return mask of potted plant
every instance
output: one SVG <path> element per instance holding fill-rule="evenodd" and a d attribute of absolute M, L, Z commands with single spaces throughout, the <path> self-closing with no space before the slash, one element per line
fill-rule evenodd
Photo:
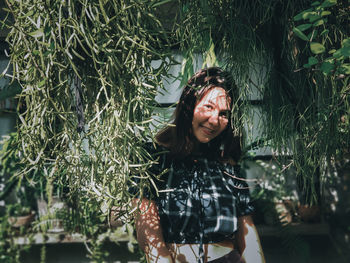
<path fill-rule="evenodd" d="M 8 221 L 12 227 L 18 228 L 23 227 L 29 226 L 34 220 L 35 216 L 35 212 L 30 208 L 32 207 L 24 206 L 20 205 L 22 204 L 17 203 L 15 204 L 11 204 L 7 206 L 9 216 Z"/>
<path fill-rule="evenodd" d="M 274 225 L 279 224 L 284 225 L 289 224 L 296 220 L 296 206 L 298 199 L 295 189 L 293 189 L 293 182 L 289 180 L 293 178 L 282 168 L 278 166 L 278 163 L 272 160 L 270 161 L 256 160 L 249 165 L 261 176 L 257 179 L 257 183 L 251 192 L 254 203 L 255 203 L 256 211 L 255 215 L 257 223 L 261 223 L 269 225 Z"/>
<path fill-rule="evenodd" d="M 0 142 L 2 147 L 0 154 L 0 176 L 4 186 L 0 193 L 0 200 L 2 200 L 6 208 L 5 210 L 1 211 L 1 214 L 8 216 L 8 223 L 15 228 L 26 227 L 30 225 L 30 223 L 34 221 L 36 206 L 35 189 L 27 178 L 23 178 L 17 174 L 23 168 L 20 162 L 20 153 L 18 149 L 18 141 L 17 134 L 15 132 L 3 137 L 4 139 Z"/>

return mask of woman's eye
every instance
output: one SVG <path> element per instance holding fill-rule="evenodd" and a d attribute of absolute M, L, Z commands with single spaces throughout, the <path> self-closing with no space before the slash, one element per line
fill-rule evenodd
<path fill-rule="evenodd" d="M 213 109 L 213 106 L 208 104 L 207 104 L 203 106 L 207 109 Z"/>
<path fill-rule="evenodd" d="M 227 112 L 221 112 L 220 114 L 220 118 L 221 117 L 228 119 L 229 117 L 229 113 Z"/>

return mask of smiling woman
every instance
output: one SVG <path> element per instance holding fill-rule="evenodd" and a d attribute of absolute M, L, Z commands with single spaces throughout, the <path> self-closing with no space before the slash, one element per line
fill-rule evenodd
<path fill-rule="evenodd" d="M 198 71 L 189 81 L 183 91 L 176 109 L 174 123 L 160 131 L 155 138 L 156 144 L 147 144 L 148 151 L 159 162 L 149 170 L 155 174 L 162 174 L 160 180 L 156 180 L 157 188 L 143 195 L 142 199 L 134 200 L 139 206 L 139 211 L 136 215 L 136 229 L 139 245 L 145 251 L 148 262 L 170 262 L 253 263 L 265 262 L 259 239 L 250 214 L 253 210 L 249 194 L 249 188 L 244 179 L 240 177 L 239 168 L 236 164 L 240 153 L 239 139 L 233 135 L 230 118 L 230 113 L 235 100 L 234 91 L 235 87 L 226 73 L 219 68 L 214 67 Z"/>
<path fill-rule="evenodd" d="M 236 97 L 237 90 L 228 73 L 216 67 L 209 68 L 200 70 L 191 77 L 182 92 L 174 114 L 174 120 L 172 124 L 165 128 L 156 135 L 156 139 L 157 143 L 169 149 L 174 156 L 183 157 L 198 150 L 199 146 L 214 156 L 219 156 L 225 154 L 220 157 L 232 158 L 237 162 L 241 154 L 240 143 L 240 138 L 237 136 L 233 136 L 233 131 L 230 119 L 230 113 L 234 103 L 237 99 Z M 232 114 L 237 115 L 238 111 Z"/>

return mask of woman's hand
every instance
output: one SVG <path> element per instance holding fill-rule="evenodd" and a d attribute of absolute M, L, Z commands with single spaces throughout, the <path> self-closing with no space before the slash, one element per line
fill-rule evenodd
<path fill-rule="evenodd" d="M 134 204 L 135 206 L 139 205 L 139 208 L 136 213 L 135 218 L 135 225 L 138 243 L 141 249 L 145 252 L 148 262 L 155 263 L 173 263 L 173 260 L 171 254 L 166 245 L 163 239 L 162 231 L 160 223 L 160 219 L 158 214 L 158 210 L 155 202 L 144 198 L 140 202 L 139 198 L 134 200 Z"/>
<path fill-rule="evenodd" d="M 265 260 L 260 241 L 256 228 L 254 224 L 251 216 L 243 216 L 238 218 L 238 226 L 237 241 L 238 247 L 242 256 L 246 263 L 265 263 Z"/>

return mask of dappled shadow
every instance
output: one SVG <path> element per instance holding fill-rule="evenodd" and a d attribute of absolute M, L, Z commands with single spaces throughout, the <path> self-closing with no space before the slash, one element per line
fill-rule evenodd
<path fill-rule="evenodd" d="M 161 262 L 161 259 L 165 258 L 169 260 L 168 262 L 172 262 L 172 256 L 163 239 L 161 226 L 160 225 L 160 220 L 157 207 L 154 201 L 152 201 L 145 199 L 140 200 L 136 199 L 134 201 L 134 205 L 138 207 L 137 211 L 135 215 L 135 225 L 138 243 L 141 249 L 145 252 L 146 256 L 150 262 Z"/>

